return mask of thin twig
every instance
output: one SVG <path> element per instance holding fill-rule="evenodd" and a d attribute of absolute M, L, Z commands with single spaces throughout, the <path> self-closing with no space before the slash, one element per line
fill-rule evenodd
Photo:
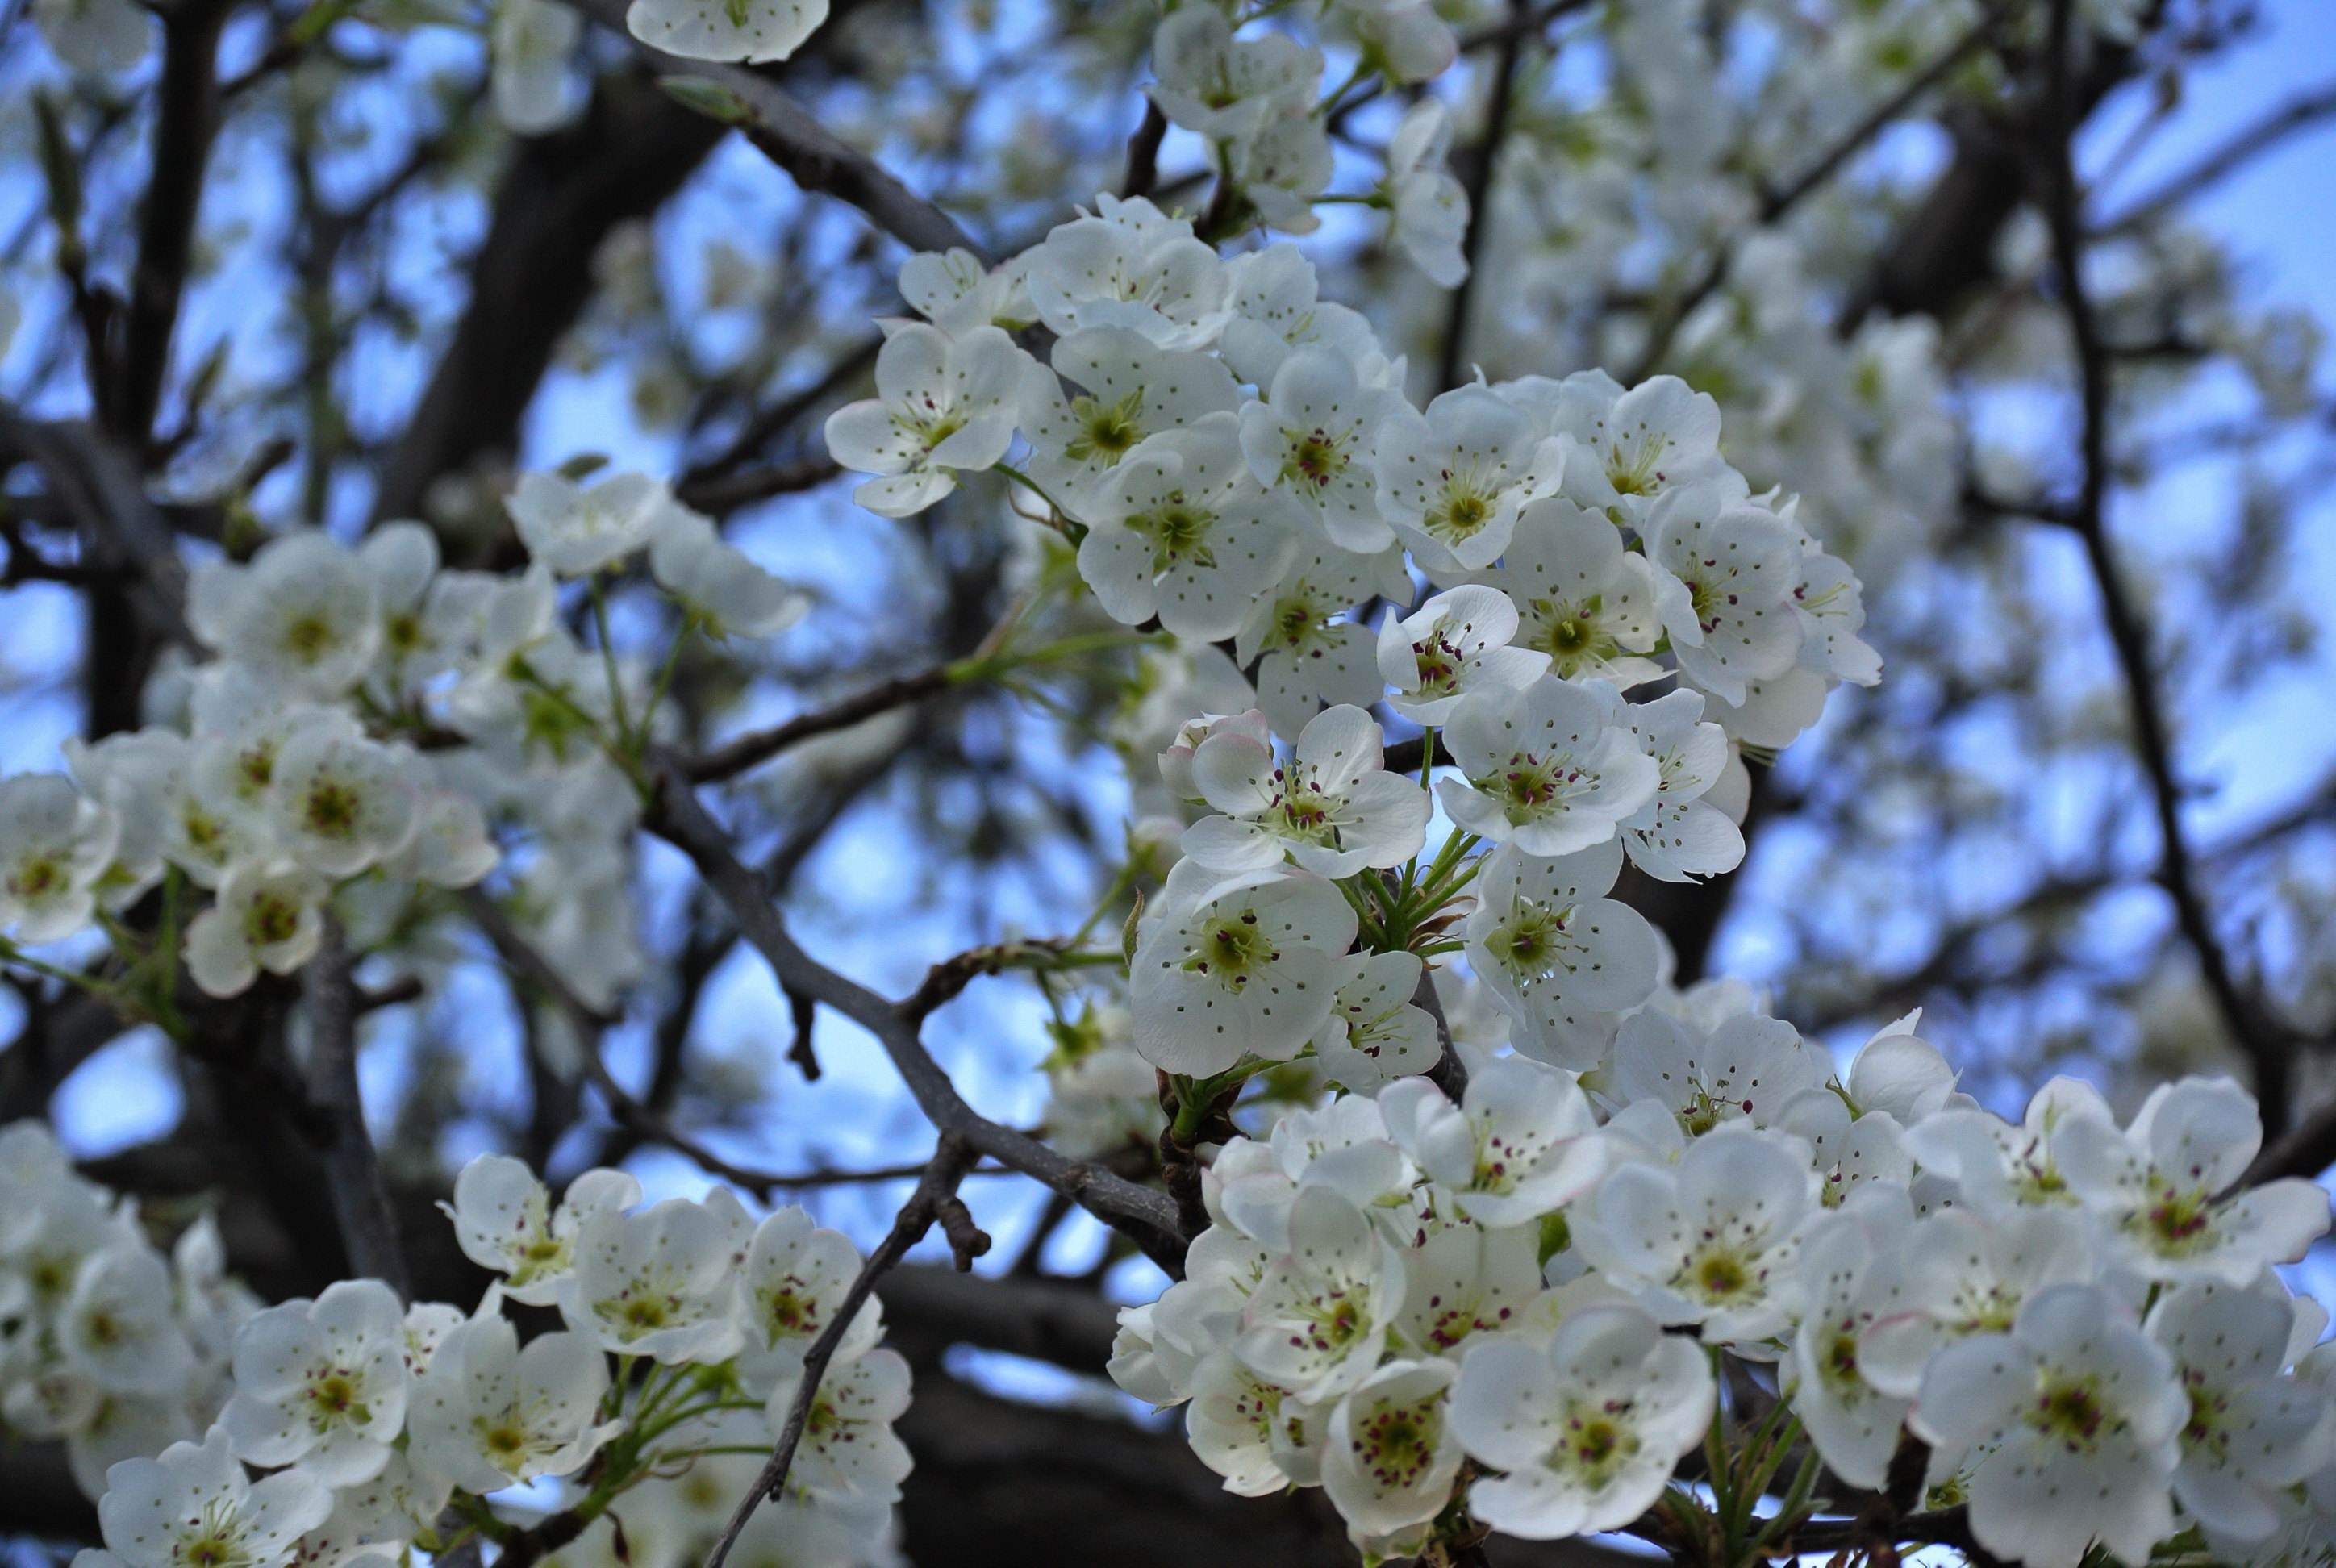
<path fill-rule="evenodd" d="M 684 484 L 676 491 L 678 500 L 694 509 L 718 518 L 757 502 L 813 489 L 841 475 L 842 466 L 831 457 L 804 456 Z"/>
<path fill-rule="evenodd" d="M 2141 227 L 2215 185 L 2291 135 L 2336 115 L 2336 84 L 2298 95 L 2250 125 L 2219 147 L 2167 179 L 2092 230 L 2096 238 L 2121 235 Z"/>
<path fill-rule="evenodd" d="M 745 1524 L 764 1501 L 780 1495 L 826 1370 L 880 1279 L 937 1223 L 943 1225 L 959 1271 L 969 1271 L 974 1258 L 988 1249 L 988 1238 L 975 1229 L 956 1195 L 957 1185 L 975 1163 L 975 1153 L 960 1135 L 945 1129 L 915 1191 L 899 1213 L 889 1234 L 870 1255 L 804 1358 L 788 1414 L 767 1463 L 732 1515 L 706 1559 L 706 1568 L 721 1568 Z"/>
<path fill-rule="evenodd" d="M 1781 187 L 1763 191 L 1751 229 L 1754 232 L 1776 223 L 1835 175 L 1845 163 L 1944 79 L 1985 41 L 2000 20 L 2013 8 L 2009 0 L 2000 0 L 1958 42 L 1855 123 L 1800 174 Z M 1723 284 L 1731 269 L 1737 248 L 1733 242 L 1717 254 L 1700 275 L 1657 322 L 1629 382 L 1634 384 L 1654 372 L 1689 317 Z"/>
<path fill-rule="evenodd" d="M 693 784 L 729 779 L 756 767 L 806 740 L 851 727 L 880 714 L 938 695 L 953 684 L 950 665 L 943 664 L 918 673 L 887 681 L 833 705 L 740 736 L 680 764 L 681 771 Z"/>
<path fill-rule="evenodd" d="M 902 1008 L 813 959 L 794 942 L 760 877 L 739 860 L 727 834 L 698 802 L 686 774 L 668 757 L 657 764 L 657 793 L 643 825 L 683 851 L 788 994 L 805 996 L 847 1017 L 874 1036 L 927 1117 L 939 1130 L 959 1133 L 976 1150 L 1046 1183 L 1130 1238 L 1171 1272 L 1179 1271 L 1185 1241 L 1174 1204 L 1166 1194 L 1134 1184 L 1089 1162 L 1077 1160 L 975 1112 L 922 1043 L 919 1025 Z"/>
<path fill-rule="evenodd" d="M 916 250 L 966 249 L 988 260 L 988 251 L 932 201 L 916 194 L 871 156 L 840 139 L 767 74 L 745 67 L 673 56 L 631 36 L 625 23 L 626 0 L 568 0 L 576 9 L 629 41 L 636 53 L 666 76 L 710 84 L 724 100 L 716 105 L 686 94 L 684 101 L 730 123 L 806 190 L 830 195 L 861 211 L 882 230 Z"/>
<path fill-rule="evenodd" d="M 2261 1152 L 2238 1185 L 2248 1188 L 2285 1177 L 2316 1178 L 2336 1164 L 2336 1100 L 2331 1100 L 2302 1120 L 2284 1135 L 2272 1143 Z"/>

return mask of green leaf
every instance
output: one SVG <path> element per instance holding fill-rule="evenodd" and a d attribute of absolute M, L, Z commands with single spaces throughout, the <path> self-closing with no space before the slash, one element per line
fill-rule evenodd
<path fill-rule="evenodd" d="M 744 126 L 754 118 L 745 101 L 730 89 L 702 77 L 676 75 L 658 78 L 658 85 L 678 102 L 694 111 L 729 126 Z"/>

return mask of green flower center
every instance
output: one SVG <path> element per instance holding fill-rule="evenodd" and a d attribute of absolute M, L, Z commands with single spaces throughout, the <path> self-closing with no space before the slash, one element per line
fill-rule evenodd
<path fill-rule="evenodd" d="M 2095 1378 L 2047 1373 L 2040 1378 L 2037 1399 L 2029 1413 L 2028 1424 L 2035 1432 L 2076 1452 L 2092 1445 L 2111 1419 L 2100 1400 Z"/>
<path fill-rule="evenodd" d="M 1475 788 L 1499 803 L 1507 820 L 1514 825 L 1525 825 L 1548 816 L 1561 803 L 1565 794 L 1582 778 L 1579 771 L 1567 766 L 1570 757 L 1543 757 L 1520 750 L 1494 771 L 1470 780 Z"/>
<path fill-rule="evenodd" d="M 1318 428 L 1302 433 L 1291 433 L 1287 436 L 1287 453 L 1281 473 L 1285 479 L 1302 480 L 1318 488 L 1328 484 L 1348 466 L 1343 446 L 1324 430 Z"/>
<path fill-rule="evenodd" d="M 312 612 L 296 617 L 284 626 L 281 641 L 282 649 L 299 663 L 315 663 L 334 648 L 338 639 L 332 624 L 320 614 Z"/>
<path fill-rule="evenodd" d="M 1074 399 L 1070 407 L 1078 430 L 1066 448 L 1066 456 L 1081 463 L 1099 459 L 1107 463 L 1114 462 L 1144 439 L 1144 432 L 1136 416 L 1141 406 L 1141 392 L 1132 392 L 1114 402 L 1107 403 L 1084 395 Z"/>
<path fill-rule="evenodd" d="M 326 778 L 313 783 L 304 799 L 304 823 L 309 832 L 322 838 L 346 839 L 355 836 L 361 816 L 362 800 L 361 794 L 344 781 Z"/>
<path fill-rule="evenodd" d="M 1186 502 L 1180 492 L 1170 496 L 1157 510 L 1128 518 L 1128 527 L 1153 544 L 1153 570 L 1163 573 L 1187 560 L 1195 567 L 1212 567 L 1215 560 L 1206 546 L 1207 536 L 1216 519 L 1214 514 Z"/>
<path fill-rule="evenodd" d="M 248 941 L 255 948 L 273 947 L 290 940 L 298 930 L 301 909 L 294 901 L 277 893 L 262 893 L 252 901 L 245 916 L 244 928 Z"/>
<path fill-rule="evenodd" d="M 1260 925 L 1254 911 L 1245 911 L 1211 921 L 1202 931 L 1197 950 L 1183 961 L 1184 970 L 1212 976 L 1229 989 L 1238 991 L 1278 959 L 1280 954 Z"/>

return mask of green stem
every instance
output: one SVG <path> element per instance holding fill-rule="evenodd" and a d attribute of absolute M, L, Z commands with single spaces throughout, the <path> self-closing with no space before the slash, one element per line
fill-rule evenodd
<path fill-rule="evenodd" d="M 1005 463 L 998 463 L 996 470 L 1010 480 L 1033 492 L 1045 502 L 1059 523 L 1066 521 L 1076 521 L 1071 513 L 1041 485 L 1019 469 Z"/>
<path fill-rule="evenodd" d="M 1131 861 L 1123 864 L 1086 919 L 1069 939 L 1069 945 L 1075 948 L 1081 944 L 1114 906 L 1134 882 L 1138 875 L 1134 863 Z"/>
<path fill-rule="evenodd" d="M 599 644 L 609 691 L 613 717 L 620 739 L 629 741 L 630 728 L 627 716 L 627 706 L 611 634 L 606 598 L 599 576 L 596 573 L 588 579 L 588 588 Z"/>
<path fill-rule="evenodd" d="M 647 745 L 654 718 L 670 690 L 684 647 L 696 624 L 696 617 L 684 610 L 682 622 L 676 628 L 671 644 L 660 667 L 641 719 L 635 749 L 637 753 Z"/>
<path fill-rule="evenodd" d="M 1375 947 L 1379 939 L 1380 931 L 1377 915 L 1366 897 L 1353 883 L 1352 879 L 1339 879 L 1333 882 L 1357 913 L 1360 936 Z"/>
<path fill-rule="evenodd" d="M 83 990 L 110 1004 L 120 1005 L 121 998 L 118 989 L 109 983 L 79 974 L 30 956 L 10 940 L 0 937 L 0 963 L 11 964 Z"/>
<path fill-rule="evenodd" d="M 1347 93 L 1377 73 L 1376 69 L 1366 60 L 1359 60 L 1349 75 L 1332 91 L 1322 98 L 1314 110 L 1315 116 L 1321 117 L 1329 115 Z"/>

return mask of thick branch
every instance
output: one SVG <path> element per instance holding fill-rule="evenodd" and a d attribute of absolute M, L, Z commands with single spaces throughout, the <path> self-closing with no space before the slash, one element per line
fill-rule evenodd
<path fill-rule="evenodd" d="M 492 225 L 471 263 L 469 306 L 416 410 L 382 471 L 373 514 L 378 519 L 416 515 L 431 485 L 485 453 L 511 452 L 517 444 L 519 423 L 562 338 L 594 290 L 593 258 L 604 239 L 621 224 L 653 212 L 676 190 L 722 137 L 722 127 L 676 104 L 652 85 L 626 72 L 603 75 L 583 120 L 560 133 L 522 141 L 495 194 Z"/>
<path fill-rule="evenodd" d="M 220 92 L 216 69 L 219 37 L 230 6 L 228 0 L 191 0 L 162 11 L 165 40 L 154 130 L 152 170 L 141 211 L 138 262 L 132 276 L 121 375 L 113 379 L 117 404 L 106 421 L 123 439 L 142 447 L 153 429 L 190 261 L 209 152 L 220 122 Z"/>

